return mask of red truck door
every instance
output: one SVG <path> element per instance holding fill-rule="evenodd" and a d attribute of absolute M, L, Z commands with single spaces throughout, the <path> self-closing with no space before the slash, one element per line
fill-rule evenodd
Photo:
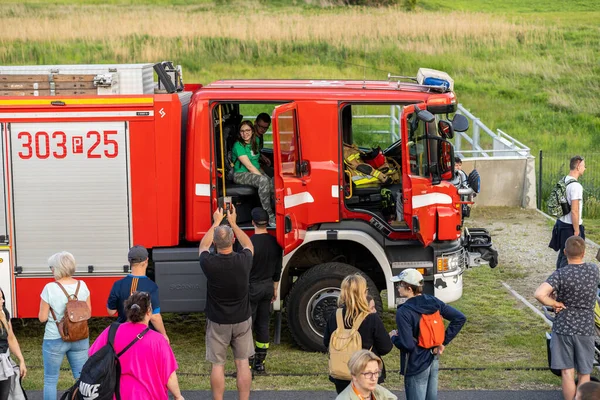
<path fill-rule="evenodd" d="M 425 247 L 435 239 L 437 228 L 436 204 L 452 204 L 452 198 L 446 194 L 437 192 L 432 184 L 430 169 L 431 161 L 429 155 L 431 150 L 427 137 L 427 122 L 419 119 L 414 106 L 405 106 L 402 113 L 402 131 L 403 151 L 407 156 L 403 157 L 403 188 L 404 218 L 408 225 Z"/>
<path fill-rule="evenodd" d="M 313 203 L 314 199 L 306 187 L 306 183 L 303 178 L 306 172 L 306 164 L 302 159 L 297 107 L 294 102 L 276 107 L 273 114 L 273 133 L 274 167 L 275 203 L 277 239 L 284 250 L 284 254 L 288 254 L 300 245 L 304 239 L 307 226 L 306 222 L 309 203 Z"/>

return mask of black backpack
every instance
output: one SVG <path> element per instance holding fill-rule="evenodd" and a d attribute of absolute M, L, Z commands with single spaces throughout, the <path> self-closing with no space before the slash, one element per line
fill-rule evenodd
<path fill-rule="evenodd" d="M 116 322 L 110 325 L 108 337 L 108 343 L 90 357 L 83 366 L 80 377 L 76 383 L 62 395 L 61 400 L 112 400 L 114 395 L 117 400 L 121 400 L 120 393 L 120 380 L 121 370 L 119 358 L 148 332 L 149 328 L 147 328 L 139 334 L 120 352 L 117 354 L 114 349 L 114 343 L 116 332 L 120 324 Z"/>

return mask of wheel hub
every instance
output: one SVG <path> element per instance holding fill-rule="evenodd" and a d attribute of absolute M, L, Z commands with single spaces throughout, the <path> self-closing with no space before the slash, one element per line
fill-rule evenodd
<path fill-rule="evenodd" d="M 309 300 L 307 306 L 307 319 L 310 327 L 317 335 L 322 337 L 330 314 L 338 308 L 337 304 L 341 289 L 333 287 L 327 287 L 329 288 L 324 288 L 316 292 Z"/>

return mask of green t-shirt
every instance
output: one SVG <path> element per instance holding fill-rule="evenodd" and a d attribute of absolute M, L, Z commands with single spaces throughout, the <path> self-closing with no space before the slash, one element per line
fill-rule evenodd
<path fill-rule="evenodd" d="M 250 172 L 238 159 L 239 157 L 244 155 L 248 157 L 253 166 L 260 171 L 259 157 L 260 159 L 260 153 L 253 153 L 251 144 L 244 145 L 238 141 L 236 141 L 232 149 L 232 160 L 234 163 L 234 173 Z"/>

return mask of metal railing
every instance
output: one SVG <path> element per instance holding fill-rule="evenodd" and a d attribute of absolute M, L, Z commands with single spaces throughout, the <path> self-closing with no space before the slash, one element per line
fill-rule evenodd
<path fill-rule="evenodd" d="M 468 132 L 455 132 L 454 143 L 455 153 L 460 156 L 467 157 L 482 157 L 486 158 L 493 157 L 521 157 L 526 158 L 530 156 L 530 148 L 526 146 L 522 143 L 499 129 L 495 133 L 459 103 L 457 113 L 462 114 L 470 120 L 470 126 Z M 464 139 L 471 148 L 470 149 L 462 147 Z M 486 147 L 491 145 L 491 149 Z M 482 141 L 482 133 L 484 137 Z"/>
<path fill-rule="evenodd" d="M 488 158 L 491 157 L 512 157 L 527 158 L 531 156 L 530 148 L 498 128 L 496 134 L 461 104 L 459 103 L 457 113 L 462 114 L 470 120 L 469 129 L 465 132 L 455 132 L 454 141 L 455 154 L 461 156 L 461 158 L 480 157 Z M 377 115 L 353 115 L 353 119 L 372 119 L 376 120 L 389 119 L 389 130 L 371 130 L 370 133 L 377 134 L 388 134 L 392 143 L 400 139 L 400 118 L 403 108 L 399 105 L 390 105 L 390 115 L 383 114 Z M 265 135 L 265 144 L 272 145 L 272 132 L 270 129 Z M 247 119 L 254 120 L 256 116 L 248 116 Z"/>

